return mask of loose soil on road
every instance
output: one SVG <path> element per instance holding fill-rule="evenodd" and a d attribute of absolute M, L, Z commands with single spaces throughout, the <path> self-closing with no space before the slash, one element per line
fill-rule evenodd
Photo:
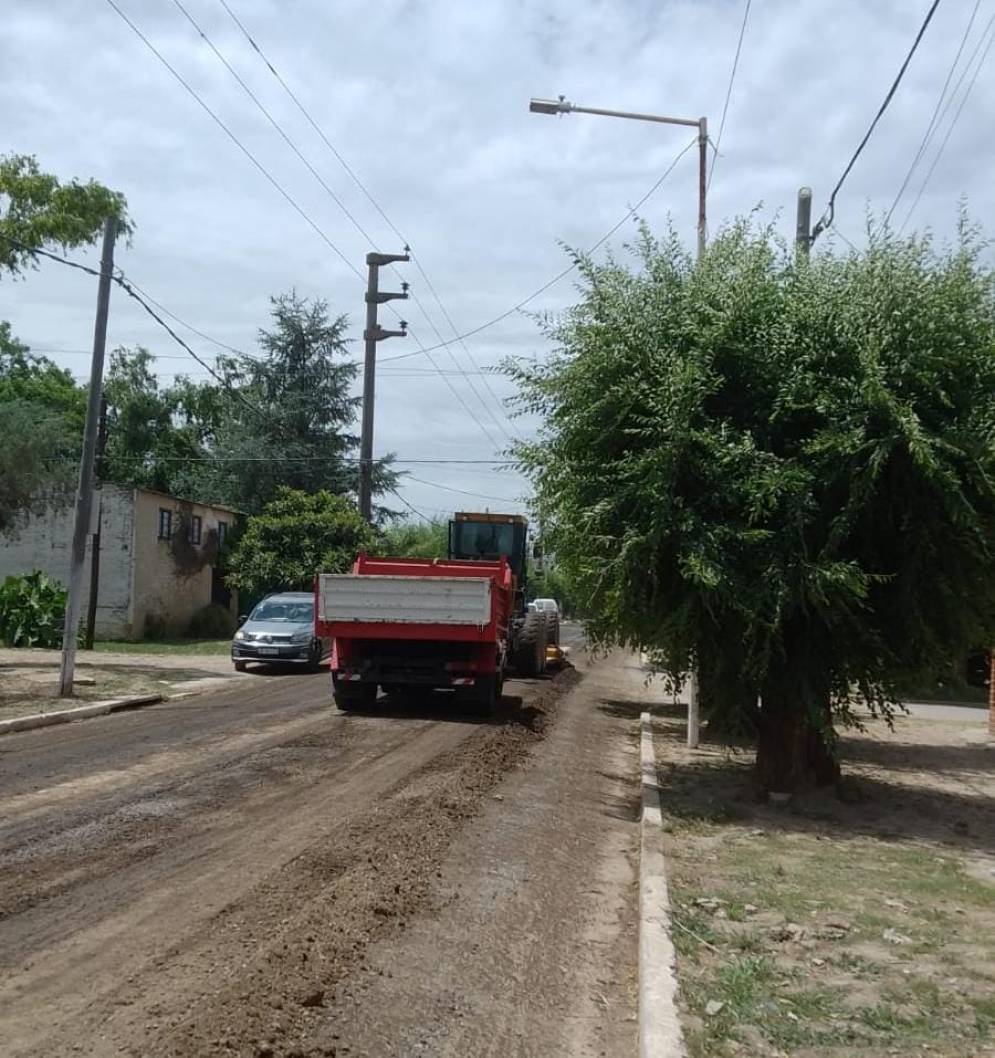
<path fill-rule="evenodd" d="M 270 1056 L 455 1054 L 592 1055 L 630 1052 L 635 1041 L 633 866 L 636 792 L 631 725 L 598 707 L 606 686 L 631 676 L 625 655 L 555 680 L 509 684 L 499 724 L 454 714 L 442 697 L 410 705 L 383 699 L 366 715 L 341 715 L 329 706 L 328 676 L 247 679 L 232 690 L 62 728 L 7 736 L 0 746 L 0 1051 L 5 1055 L 233 1055 Z"/>
<path fill-rule="evenodd" d="M 752 753 L 707 742 L 696 752 L 685 748 L 683 711 L 663 708 L 655 720 L 680 983 L 691 1057 L 791 1055 L 795 1058 L 881 1058 L 887 1055 L 975 1058 L 995 1054 L 995 750 L 987 744 L 985 719 L 901 717 L 893 734 L 880 722 L 843 738 L 844 794 L 812 793 L 783 806 L 756 803 L 752 780 Z"/>

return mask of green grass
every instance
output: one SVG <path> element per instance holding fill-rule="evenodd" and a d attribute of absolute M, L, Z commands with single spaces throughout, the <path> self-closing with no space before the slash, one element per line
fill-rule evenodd
<path fill-rule="evenodd" d="M 96 641 L 93 648 L 97 652 L 105 652 L 184 656 L 189 655 L 200 655 L 225 656 L 229 654 L 231 641 L 226 640 L 181 640 L 161 642 L 141 641 Z"/>

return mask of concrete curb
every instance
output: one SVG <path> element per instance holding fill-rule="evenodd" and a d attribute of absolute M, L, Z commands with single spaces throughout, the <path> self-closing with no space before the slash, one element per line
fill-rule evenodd
<path fill-rule="evenodd" d="M 69 709 L 0 720 L 0 735 L 80 720 L 120 711 L 158 703 L 166 699 L 166 695 L 159 693 L 153 693 L 103 701 Z"/>
<path fill-rule="evenodd" d="M 639 1058 L 685 1058 L 685 1049 L 677 1007 L 678 988 L 675 967 L 675 953 L 670 931 L 670 904 L 664 864 L 662 815 L 650 713 L 643 712 L 640 721 L 641 802 L 639 891 L 638 992 Z"/>

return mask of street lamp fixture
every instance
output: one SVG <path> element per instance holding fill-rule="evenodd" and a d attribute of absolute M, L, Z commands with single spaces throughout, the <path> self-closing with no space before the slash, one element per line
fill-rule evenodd
<path fill-rule="evenodd" d="M 702 256 L 705 248 L 706 214 L 707 156 L 708 137 L 706 117 L 691 119 L 580 106 L 569 102 L 562 95 L 555 100 L 532 97 L 529 106 L 529 112 L 548 115 L 561 115 L 567 113 L 581 113 L 657 123 L 686 126 L 698 128 L 699 167 L 698 256 Z"/>

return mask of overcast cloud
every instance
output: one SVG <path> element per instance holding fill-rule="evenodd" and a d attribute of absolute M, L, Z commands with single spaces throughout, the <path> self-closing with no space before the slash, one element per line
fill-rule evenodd
<path fill-rule="evenodd" d="M 229 0 L 230 6 L 413 247 L 461 333 L 508 309 L 566 267 L 560 241 L 583 248 L 594 243 L 642 196 L 692 137 L 692 130 L 578 115 L 554 118 L 529 114 L 528 97 L 564 94 L 575 103 L 692 117 L 706 114 L 716 136 L 742 15 L 744 0 L 554 0 L 550 2 Z M 258 327 L 267 325 L 268 296 L 294 288 L 348 315 L 360 355 L 364 286 L 164 68 L 105 0 L 4 0 L 0 55 L 0 150 L 36 154 L 43 168 L 64 177 L 93 177 L 125 193 L 137 228 L 132 245 L 118 247 L 117 264 L 166 307 L 218 340 L 252 352 Z M 791 236 L 797 187 L 812 184 L 816 216 L 887 90 L 928 6 L 926 0 L 754 0 L 709 202 L 710 230 L 759 204 Z M 495 424 L 453 362 L 471 373 L 512 353 L 543 356 L 547 349 L 532 319 L 518 313 L 467 341 L 432 354 L 465 406 L 421 354 L 382 367 L 378 381 L 376 449 L 407 459 L 498 459 L 514 430 L 490 396 L 510 392 L 505 379 L 469 376 L 501 425 Z M 115 0 L 358 270 L 370 246 L 272 129 L 171 0 Z M 861 244 L 865 211 L 889 209 L 931 115 L 973 9 L 975 0 L 947 0 L 940 7 L 893 103 L 837 200 L 838 229 Z M 22 282 L 0 281 L 0 314 L 22 340 L 84 377 L 88 366 L 89 349 L 96 282 L 51 262 Z M 951 235 L 961 194 L 983 224 L 993 215 L 995 83 L 985 64 L 910 223 Z M 382 250 L 399 250 L 398 240 L 286 96 L 217 0 L 182 1 Z M 473 497 L 408 480 L 402 495 L 426 514 L 473 506 L 520 506 L 524 481 L 486 467 L 422 466 L 414 477 L 479 495 Z M 142 344 L 161 355 L 160 373 L 205 376 L 133 302 L 114 292 L 109 332 L 110 346 Z M 690 246 L 695 238 L 696 154 L 691 150 L 640 213 L 658 228 L 669 212 Z M 568 277 L 530 304 L 530 310 L 555 313 L 575 297 Z M 403 269 L 445 339 L 453 335 L 416 270 Z M 981 0 L 964 60 L 995 13 L 995 0 Z M 403 310 L 424 345 L 439 341 L 415 304 Z M 895 214 L 902 220 L 933 158 L 929 154 Z M 381 344 L 383 358 L 417 349 L 411 337 Z M 184 337 L 205 358 L 219 350 L 181 328 Z"/>

